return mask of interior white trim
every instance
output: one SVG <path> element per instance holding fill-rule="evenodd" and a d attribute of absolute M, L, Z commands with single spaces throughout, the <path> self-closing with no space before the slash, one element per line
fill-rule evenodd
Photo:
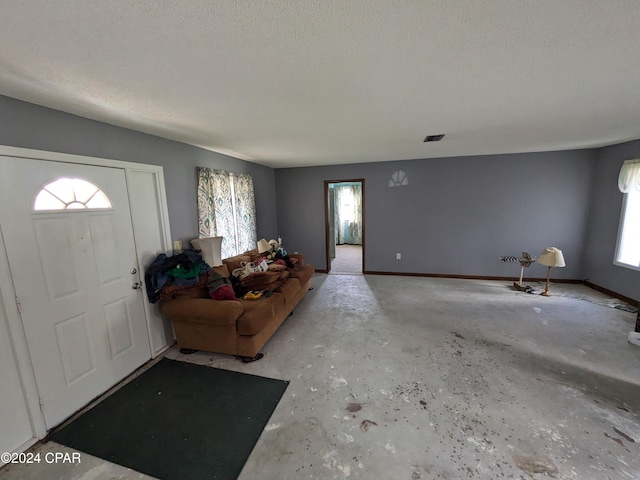
<path fill-rule="evenodd" d="M 27 408 L 29 413 L 33 435 L 31 444 L 35 443 L 39 438 L 43 438 L 47 432 L 42 411 L 40 405 L 38 391 L 20 315 L 16 302 L 16 295 L 10 270 L 8 258 L 0 225 L 0 298 L 6 314 L 6 324 L 13 353 L 18 369 L 17 373 L 20 379 Z M 28 448 L 30 442 L 23 447 Z"/>
<path fill-rule="evenodd" d="M 618 260 L 620 254 L 623 232 L 625 221 L 626 212 L 629 195 L 629 193 L 623 193 L 623 199 L 621 207 L 620 212 L 619 222 L 615 248 L 614 253 L 613 264 L 617 266 L 623 267 L 631 270 L 640 271 L 640 266 L 638 266 L 627 263 L 622 262 Z"/>
<path fill-rule="evenodd" d="M 18 158 L 34 159 L 54 161 L 100 166 L 120 168 L 124 169 L 136 167 L 141 168 L 145 171 L 163 170 L 161 166 L 122 161 L 97 157 L 93 157 L 74 154 L 62 153 L 2 145 L 0 145 L 0 155 L 8 156 Z"/>

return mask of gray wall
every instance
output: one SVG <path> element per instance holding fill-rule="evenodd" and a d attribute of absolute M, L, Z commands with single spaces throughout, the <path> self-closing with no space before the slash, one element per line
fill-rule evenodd
<path fill-rule="evenodd" d="M 0 144 L 4 145 L 158 165 L 163 166 L 172 238 L 186 241 L 197 237 L 196 167 L 200 166 L 220 169 L 240 173 L 249 173 L 253 177 L 256 200 L 258 238 L 273 238 L 277 233 L 275 178 L 273 169 L 181 143 L 99 122 L 21 101 L 0 95 Z"/>
<path fill-rule="evenodd" d="M 621 165 L 627 159 L 640 158 L 640 141 L 635 141 L 604 148 L 598 150 L 594 175 L 593 189 L 590 210 L 587 241 L 585 252 L 585 277 L 593 283 L 636 300 L 640 300 L 640 272 L 613 264 L 623 197 L 617 186 L 618 177 Z"/>
<path fill-rule="evenodd" d="M 523 249 L 537 256 L 544 246 L 554 245 L 564 250 L 567 268 L 554 270 L 553 275 L 559 278 L 588 279 L 596 284 L 636 299 L 640 299 L 640 272 L 612 265 L 622 197 L 617 188 L 618 171 L 624 160 L 640 156 L 640 140 L 596 150 L 437 159 L 276 170 L 195 147 L 0 96 L 0 144 L 159 165 L 164 167 L 172 238 L 188 240 L 197 235 L 196 190 L 195 166 L 204 166 L 253 175 L 255 187 L 259 237 L 271 238 L 282 234 L 287 249 L 302 251 L 319 269 L 325 266 L 323 180 L 365 178 L 366 268 L 371 271 L 510 276 L 517 275 L 517 265 L 497 262 L 498 255 L 518 255 Z M 408 174 L 409 186 L 388 188 L 390 174 L 400 169 Z M 526 273 L 531 276 L 545 276 L 544 268 L 535 264 Z M 395 252 L 403 253 L 402 261 L 395 260 Z"/>
<path fill-rule="evenodd" d="M 493 276 L 518 276 L 519 264 L 498 262 L 498 255 L 518 255 L 525 250 L 536 256 L 547 246 L 556 246 L 563 250 L 568 267 L 553 270 L 555 278 L 582 279 L 589 196 L 595 163 L 595 152 L 590 150 L 432 159 L 276 170 L 278 217 L 285 247 L 290 251 L 299 250 L 319 269 L 326 268 L 323 181 L 365 178 L 366 271 Z M 389 188 L 388 183 L 395 170 L 402 170 L 408 175 L 408 186 Z M 525 273 L 529 276 L 544 277 L 547 269 L 535 264 Z M 402 260 L 395 260 L 396 251 L 402 254 Z"/>

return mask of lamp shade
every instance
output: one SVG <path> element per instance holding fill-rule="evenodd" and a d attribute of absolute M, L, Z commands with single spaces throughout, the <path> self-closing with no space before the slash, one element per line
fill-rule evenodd
<path fill-rule="evenodd" d="M 258 251 L 259 253 L 263 253 L 271 250 L 271 245 L 263 238 L 258 241 L 257 244 Z"/>
<path fill-rule="evenodd" d="M 212 267 L 222 265 L 221 252 L 221 245 L 223 237 L 208 237 L 191 240 L 191 243 L 194 249 L 200 250 L 204 261 Z"/>
<path fill-rule="evenodd" d="M 565 263 L 562 251 L 555 247 L 546 247 L 540 255 L 538 259 L 538 263 L 550 267 L 564 267 Z"/>

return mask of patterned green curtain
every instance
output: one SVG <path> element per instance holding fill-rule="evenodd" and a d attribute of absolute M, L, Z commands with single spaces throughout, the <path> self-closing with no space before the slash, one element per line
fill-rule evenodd
<path fill-rule="evenodd" d="M 197 196 L 199 231 L 199 238 L 218 236 L 223 236 L 221 251 L 222 258 L 226 258 L 236 254 L 236 245 L 230 175 L 226 172 L 197 166 L 197 175 L 198 179 Z"/>
<path fill-rule="evenodd" d="M 235 213 L 238 253 L 256 248 L 257 240 L 255 198 L 252 177 L 248 174 L 236 174 L 234 178 L 235 208 Z"/>
<path fill-rule="evenodd" d="M 351 223 L 350 228 L 350 235 L 352 240 L 352 244 L 357 245 L 362 245 L 362 184 L 351 186 L 354 203 L 354 222 Z"/>
<path fill-rule="evenodd" d="M 335 186 L 336 203 L 335 204 L 335 222 L 336 244 L 340 245 L 343 244 L 362 245 L 362 187 L 360 184 L 352 185 L 338 185 Z"/>
<path fill-rule="evenodd" d="M 255 209 L 255 201 L 252 177 L 247 174 L 232 175 L 228 172 L 202 167 L 196 167 L 198 181 L 197 196 L 199 230 L 198 234 L 200 238 L 215 236 L 223 236 L 221 251 L 222 258 L 227 258 L 256 247 L 257 239 Z"/>

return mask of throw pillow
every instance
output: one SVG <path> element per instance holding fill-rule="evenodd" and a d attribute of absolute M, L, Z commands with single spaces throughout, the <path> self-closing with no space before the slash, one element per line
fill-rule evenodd
<path fill-rule="evenodd" d="M 221 275 L 216 272 L 212 272 L 207 282 L 207 286 L 209 290 L 209 297 L 216 300 L 233 300 L 236 298 L 230 279 Z"/>
<path fill-rule="evenodd" d="M 210 297 L 215 300 L 236 300 L 236 296 L 232 287 L 228 285 L 223 285 L 214 290 L 210 292 Z"/>

